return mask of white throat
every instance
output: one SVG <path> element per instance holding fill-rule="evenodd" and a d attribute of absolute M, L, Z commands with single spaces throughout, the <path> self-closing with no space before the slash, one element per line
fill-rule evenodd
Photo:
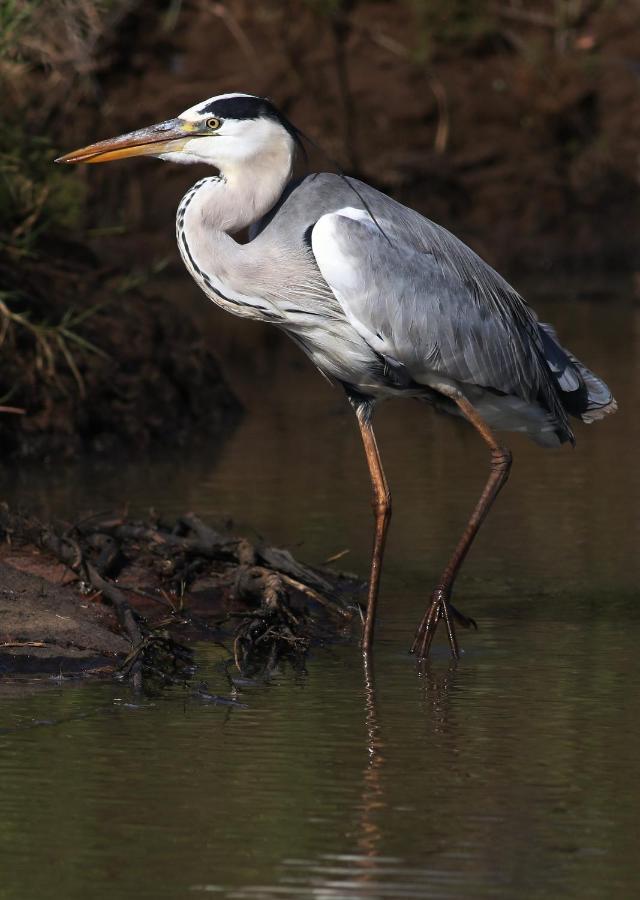
<path fill-rule="evenodd" d="M 271 209 L 278 199 L 290 177 L 293 163 L 293 140 L 283 129 L 279 129 L 268 141 L 260 144 L 252 151 L 250 147 L 238 159 L 228 152 L 215 161 L 220 171 L 220 177 L 203 180 L 207 183 L 204 189 L 198 188 L 198 194 L 190 205 L 194 206 L 207 229 L 233 233 L 255 222 Z"/>
<path fill-rule="evenodd" d="M 293 159 L 293 142 L 284 131 L 282 137 L 246 160 L 221 163 L 221 174 L 198 181 L 183 197 L 177 212 L 177 236 L 180 253 L 187 268 L 206 294 L 219 305 L 240 316 L 269 319 L 268 303 L 247 290 L 246 275 L 254 265 L 252 244 L 241 245 L 231 235 L 257 221 L 275 205 L 290 178 Z"/>

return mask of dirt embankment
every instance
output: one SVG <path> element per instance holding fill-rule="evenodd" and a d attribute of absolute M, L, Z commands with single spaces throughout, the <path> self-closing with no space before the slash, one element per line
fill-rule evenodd
<path fill-rule="evenodd" d="M 159 265 L 187 280 L 177 255 L 171 215 L 182 193 L 201 173 L 190 168 L 143 161 L 62 171 L 51 164 L 57 153 L 175 115 L 199 99 L 236 89 L 270 96 L 326 153 L 311 150 L 312 169 L 330 168 L 329 158 L 454 230 L 504 272 L 615 267 L 615 272 L 638 270 L 640 114 L 639 4 L 606 2 L 518 4 L 296 0 L 228 0 L 223 4 L 200 0 L 164 5 L 145 0 L 116 0 L 108 4 L 71 0 L 65 3 L 25 4 L 21 16 L 8 16 L 6 34 L 0 34 L 0 338 L 0 448 L 3 458 L 155 446 L 184 441 L 190 432 L 216 434 L 238 410 L 214 360 L 181 310 L 162 300 L 162 276 L 151 277 Z"/>
<path fill-rule="evenodd" d="M 2 328 L 2 367 L 0 373 L 0 394 L 15 412 L 0 413 L 0 454 L 4 460 L 13 456 L 43 460 L 49 457 L 70 456 L 89 451 L 105 453 L 154 450 L 184 444 L 197 427 L 198 434 L 214 440 L 237 421 L 242 409 L 224 380 L 219 364 L 188 317 L 181 310 L 161 298 L 126 287 L 121 271 L 79 258 L 79 249 L 71 246 L 69 261 L 36 259 L 28 274 L 28 300 L 16 293 L 16 302 L 7 301 Z M 5 272 L 4 286 L 17 285 L 21 270 Z"/>
<path fill-rule="evenodd" d="M 54 165 L 58 142 L 81 121 L 87 130 L 100 118 L 99 82 L 113 72 L 117 54 L 126 40 L 125 15 L 137 5 L 127 0 L 104 4 L 83 0 L 62 3 L 16 3 L 0 15 L 0 351 L 0 455 L 5 462 L 13 456 L 41 459 L 90 451 L 145 450 L 184 443 L 194 431 L 213 440 L 237 418 L 240 409 L 217 363 L 183 308 L 162 297 L 162 285 L 149 279 L 164 264 L 133 246 L 127 229 L 118 224 L 119 246 L 109 260 L 103 252 L 104 230 L 88 228 L 102 200 L 87 193 L 80 179 Z"/>
<path fill-rule="evenodd" d="M 640 6 L 635 3 L 536 3 L 534 11 L 525 4 L 374 2 L 363 0 L 334 3 L 230 0 L 224 4 L 185 2 L 170 31 L 154 20 L 148 3 L 137 4 L 121 26 L 119 68 L 106 72 L 101 81 L 104 99 L 101 118 L 89 135 L 76 121 L 68 145 L 125 131 L 173 115 L 202 98 L 226 91 L 247 91 L 271 96 L 305 132 L 348 172 L 359 175 L 457 232 L 494 264 L 509 270 L 559 271 L 571 267 L 638 269 L 640 114 L 638 31 L 640 27 Z M 150 252 L 164 253 L 173 238 L 166 228 L 167 209 L 194 175 L 178 166 L 162 172 L 151 164 L 91 173 L 91 189 L 103 200 L 117 177 L 117 197 Z M 312 168 L 331 168 L 327 158 L 311 149 Z M 108 199 L 100 216 L 117 215 Z"/>
<path fill-rule="evenodd" d="M 272 669 L 283 657 L 301 665 L 311 643 L 349 634 L 357 609 L 355 593 L 361 586 L 356 579 L 327 568 L 312 568 L 295 560 L 288 551 L 233 535 L 227 526 L 217 531 L 188 514 L 169 527 L 157 521 L 135 522 L 119 516 L 92 517 L 72 526 L 45 524 L 0 507 L 0 674 L 51 673 L 58 675 L 82 673 L 130 675 L 137 684 L 145 678 L 171 682 L 194 674 L 189 646 L 196 639 L 228 643 L 231 659 L 244 675 Z"/>

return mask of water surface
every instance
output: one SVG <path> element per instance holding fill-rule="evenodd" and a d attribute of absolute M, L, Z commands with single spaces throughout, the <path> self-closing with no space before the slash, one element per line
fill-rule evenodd
<path fill-rule="evenodd" d="M 384 580 L 374 669 L 365 672 L 355 645 L 317 649 L 302 674 L 284 668 L 269 684 L 229 686 L 220 648 L 199 647 L 200 675 L 214 692 L 241 699 L 246 709 L 201 702 L 182 689 L 137 699 L 123 685 L 44 683 L 0 688 L 1 898 L 174 898 L 210 894 L 236 898 L 431 898 L 524 897 L 627 898 L 637 893 L 640 730 L 637 684 L 640 477 L 637 470 L 640 312 L 623 299 L 612 303 L 574 302 L 535 303 L 575 351 L 610 382 L 622 411 L 601 425 L 577 427 L 578 448 L 546 452 L 515 437 L 513 475 L 468 560 L 457 590 L 457 604 L 481 623 L 479 633 L 460 635 L 465 654 L 457 665 L 449 661 L 444 643 L 437 642 L 432 663 L 419 675 L 406 651 L 426 599 L 482 485 L 488 462 L 484 447 L 471 431 L 414 403 L 387 404 L 378 414 L 378 435 L 396 502 Z M 347 405 L 278 334 L 237 323 L 206 307 L 202 324 L 223 348 L 228 368 L 248 410 L 237 430 L 214 449 L 199 445 L 146 461 L 79 464 L 3 472 L 2 492 L 45 513 L 65 516 L 127 504 L 134 514 L 152 508 L 170 517 L 191 508 L 204 517 L 231 516 L 314 563 L 346 548 L 343 566 L 365 574 L 370 542 L 369 488 L 356 428 Z"/>

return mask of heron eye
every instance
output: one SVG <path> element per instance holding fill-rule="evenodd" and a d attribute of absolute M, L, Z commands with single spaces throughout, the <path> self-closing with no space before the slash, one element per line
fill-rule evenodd
<path fill-rule="evenodd" d="M 220 119 L 215 117 L 211 117 L 206 120 L 206 127 L 211 130 L 216 130 L 220 128 L 222 123 Z"/>

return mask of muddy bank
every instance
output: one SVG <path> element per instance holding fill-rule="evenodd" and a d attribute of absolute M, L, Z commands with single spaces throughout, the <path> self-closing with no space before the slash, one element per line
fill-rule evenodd
<path fill-rule="evenodd" d="M 9 268 L 0 257 L 0 276 L 10 300 L 0 310 L 2 357 L 0 395 L 11 408 L 0 416 L 0 454 L 4 457 L 43 458 L 91 452 L 143 451 L 182 445 L 194 431 L 215 441 L 238 420 L 242 408 L 225 381 L 216 359 L 182 309 L 159 297 L 130 288 L 119 269 L 108 269 L 76 245 L 70 245 L 66 261 L 35 260 L 25 278 L 19 268 Z"/>
<path fill-rule="evenodd" d="M 125 675 L 139 682 L 147 678 L 168 682 L 194 674 L 189 646 L 200 639 L 224 642 L 234 663 L 245 675 L 268 669 L 285 658 L 301 666 L 311 644 L 348 636 L 359 617 L 357 599 L 360 582 L 330 568 L 310 567 L 297 561 L 288 551 L 232 534 L 228 526 L 215 530 L 189 514 L 170 525 L 155 521 L 134 521 L 118 516 L 91 518 L 70 526 L 48 524 L 0 509 L 0 673 L 5 675 L 27 673 Z"/>
<path fill-rule="evenodd" d="M 638 268 L 640 112 L 637 35 L 640 24 L 640 7 L 633 3 L 537 3 L 535 12 L 520 4 L 405 2 L 302 2 L 228 0 L 225 4 L 185 1 L 168 29 L 149 3 L 138 2 L 120 24 L 113 50 L 120 49 L 118 70 L 106 67 L 100 76 L 104 115 L 95 124 L 89 119 L 75 121 L 65 147 L 125 131 L 175 114 L 202 98 L 227 91 L 247 91 L 270 96 L 327 154 L 310 149 L 312 170 L 332 168 L 329 158 L 457 232 L 493 264 L 512 272 L 612 267 L 634 271 Z M 101 202 L 90 207 L 91 221 L 136 223 L 135 247 L 163 254 L 173 245 L 169 219 L 180 195 L 194 177 L 194 170 L 142 162 L 78 174 L 91 195 Z"/>
<path fill-rule="evenodd" d="M 51 163 L 63 151 L 175 115 L 200 98 L 239 89 L 270 96 L 323 150 L 310 148 L 309 168 L 323 170 L 338 164 L 455 231 L 491 263 L 520 280 L 525 270 L 557 273 L 575 267 L 632 273 L 638 269 L 640 113 L 637 41 L 640 7 L 624 3 L 538 4 L 535 14 L 515 4 L 290 0 L 154 3 L 149 0 L 116 0 L 108 5 L 73 0 L 25 6 L 22 16 L 9 12 L 0 48 L 0 342 L 0 454 L 35 458 L 182 444 L 196 433 L 216 439 L 239 411 L 215 361 L 189 319 L 187 299 L 198 293 L 178 259 L 172 217 L 182 194 L 204 170 L 147 160 L 64 171 Z M 169 303 L 166 275 L 183 285 Z"/>
<path fill-rule="evenodd" d="M 118 43 L 124 15 L 134 5 L 125 0 L 106 5 L 75 0 L 64 4 L 19 4 L 0 15 L 0 355 L 0 456 L 42 459 L 97 451 L 111 455 L 122 449 L 128 452 L 183 445 L 194 432 L 209 439 L 213 447 L 240 411 L 215 359 L 180 304 L 164 299 L 161 283 L 150 281 L 167 263 L 132 248 L 131 256 L 121 252 L 130 241 L 125 228 L 117 226 L 121 251 L 108 260 L 103 252 L 104 228 L 86 229 L 89 205 L 95 208 L 103 202 L 87 194 L 80 179 L 67 177 L 54 164 L 56 141 L 73 123 L 100 115 L 96 79 L 114 63 L 109 47 Z M 109 191 L 110 200 L 117 200 L 117 192 Z"/>

